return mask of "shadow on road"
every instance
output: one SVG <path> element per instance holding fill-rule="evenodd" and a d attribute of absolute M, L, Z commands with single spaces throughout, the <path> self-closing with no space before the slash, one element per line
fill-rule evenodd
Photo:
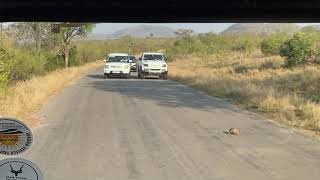
<path fill-rule="evenodd" d="M 97 79 L 105 79 L 104 76 L 105 75 L 99 74 L 91 74 L 87 75 L 87 77 Z"/>
<path fill-rule="evenodd" d="M 138 98 L 139 99 L 151 100 L 162 106 L 173 107 L 185 107 L 196 108 L 200 109 L 207 110 L 214 108 L 220 108 L 237 111 L 226 102 L 219 100 L 215 100 L 202 93 L 178 83 L 170 81 L 155 79 L 109 79 L 101 80 L 101 77 L 100 80 L 96 80 L 90 81 L 88 85 L 102 91 L 117 93 L 125 96 Z M 99 77 L 99 75 L 88 75 L 88 77 L 93 78 Z"/>

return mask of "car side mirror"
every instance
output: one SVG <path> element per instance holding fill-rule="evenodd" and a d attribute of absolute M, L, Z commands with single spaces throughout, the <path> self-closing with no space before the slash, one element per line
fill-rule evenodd
<path fill-rule="evenodd" d="M 102 61 L 106 63 L 108 61 L 105 59 Z"/>

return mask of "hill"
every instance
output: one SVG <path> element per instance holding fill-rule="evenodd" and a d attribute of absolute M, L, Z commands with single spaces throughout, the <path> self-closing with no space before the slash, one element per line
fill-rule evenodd
<path fill-rule="evenodd" d="M 236 24 L 232 25 L 221 33 L 224 34 L 232 34 L 237 35 L 242 34 L 251 33 L 259 35 L 266 35 L 278 32 L 285 32 L 292 33 L 298 31 L 299 31 L 300 27 L 298 25 L 290 23 L 238 23 L 240 24 Z"/>
<path fill-rule="evenodd" d="M 155 25 L 138 25 L 140 26 L 136 26 L 127 28 L 120 30 L 117 31 L 110 34 L 106 34 L 98 33 L 100 34 L 95 33 L 91 34 L 88 35 L 87 39 L 92 40 L 100 40 L 111 39 L 115 39 L 119 38 L 123 36 L 129 35 L 133 37 L 140 38 L 151 37 L 149 36 L 158 37 L 173 37 L 175 36 L 174 31 L 175 33 L 175 30 L 165 26 Z"/>
<path fill-rule="evenodd" d="M 140 26 L 131 27 L 120 30 L 113 33 L 109 35 L 109 38 L 118 38 L 122 36 L 129 35 L 133 37 L 143 38 L 146 37 L 153 35 L 153 37 L 173 37 L 174 35 L 175 30 L 165 26 L 153 25 L 138 25 Z"/>
<path fill-rule="evenodd" d="M 108 34 L 94 33 L 90 33 L 92 34 L 87 34 L 89 35 L 85 38 L 88 40 L 103 40 L 108 39 L 109 35 Z"/>
<path fill-rule="evenodd" d="M 302 33 L 303 32 L 314 31 L 320 31 L 320 25 L 312 25 L 308 26 L 305 26 L 301 28 Z"/>

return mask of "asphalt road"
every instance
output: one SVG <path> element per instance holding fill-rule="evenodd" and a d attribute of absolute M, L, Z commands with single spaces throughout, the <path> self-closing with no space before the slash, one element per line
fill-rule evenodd
<path fill-rule="evenodd" d="M 34 129 L 35 141 L 31 149 L 22 155 L 38 164 L 45 175 L 45 180 L 123 180 L 127 179 L 156 180 L 284 180 L 320 179 L 320 142 L 303 136 L 290 130 L 278 126 L 253 114 L 238 109 L 223 101 L 209 97 L 203 93 L 199 92 L 175 82 L 155 79 L 102 79 L 102 68 L 85 76 L 68 87 L 48 103 L 40 113 L 47 118 L 42 125 Z M 240 136 L 235 136 L 223 133 L 231 127 L 238 127 L 242 130 Z"/>

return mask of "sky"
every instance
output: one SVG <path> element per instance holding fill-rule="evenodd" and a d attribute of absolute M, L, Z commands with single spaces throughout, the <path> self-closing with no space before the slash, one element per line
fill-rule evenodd
<path fill-rule="evenodd" d="M 161 25 L 166 26 L 173 29 L 193 29 L 196 33 L 200 33 L 213 32 L 218 33 L 224 30 L 230 26 L 235 23 L 152 23 L 154 24 L 148 23 L 101 23 L 96 25 L 96 27 L 93 31 L 93 33 L 102 34 L 109 34 L 122 29 L 135 26 L 142 25 Z M 298 23 L 298 25 L 304 26 L 306 25 L 315 24 L 319 25 L 320 23 Z"/>

